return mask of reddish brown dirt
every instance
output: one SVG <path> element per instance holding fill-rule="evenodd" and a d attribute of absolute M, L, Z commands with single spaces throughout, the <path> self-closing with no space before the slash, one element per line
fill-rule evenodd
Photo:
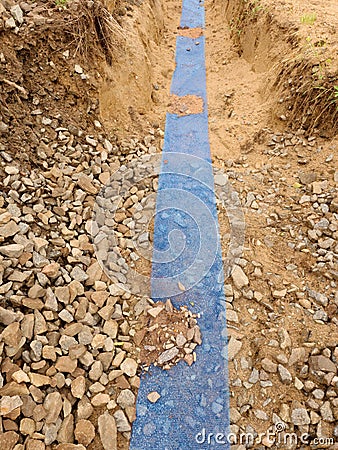
<path fill-rule="evenodd" d="M 168 108 L 168 112 L 181 116 L 185 116 L 193 114 L 198 114 L 203 112 L 203 99 L 199 97 L 191 95 L 183 96 L 185 97 L 180 97 L 176 95 L 170 95 L 170 102 Z"/>
<path fill-rule="evenodd" d="M 191 38 L 196 39 L 200 37 L 204 34 L 204 30 L 200 28 L 178 28 L 178 35 Z"/>

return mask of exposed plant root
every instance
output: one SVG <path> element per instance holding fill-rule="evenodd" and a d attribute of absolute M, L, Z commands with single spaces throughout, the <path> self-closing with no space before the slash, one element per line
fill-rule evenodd
<path fill-rule="evenodd" d="M 109 11 L 102 0 L 80 1 L 82 0 L 69 0 L 65 9 L 60 10 L 60 20 L 53 23 L 49 28 L 54 27 L 62 27 L 66 38 L 68 38 L 70 42 L 75 49 L 74 56 L 79 53 L 89 60 L 98 51 L 103 53 L 108 63 L 112 62 L 113 57 L 126 39 L 126 33 Z"/>
<path fill-rule="evenodd" d="M 317 59 L 298 54 L 294 58 L 290 58 L 281 62 L 277 69 L 277 75 L 274 86 L 285 100 L 287 111 L 287 125 L 294 127 L 303 127 L 307 134 L 312 134 L 316 128 L 324 135 L 329 136 L 335 135 L 338 131 L 338 125 L 337 121 L 338 109 L 337 87 L 338 81 L 338 71 L 329 73 L 325 64 Z"/>

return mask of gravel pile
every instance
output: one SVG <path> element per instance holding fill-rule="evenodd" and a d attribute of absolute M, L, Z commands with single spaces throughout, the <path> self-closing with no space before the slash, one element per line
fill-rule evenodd
<path fill-rule="evenodd" d="M 0 408 L 2 432 L 0 443 L 2 449 L 25 448 L 41 450 L 57 443 L 57 449 L 86 448 L 93 442 L 107 449 L 117 448 L 129 439 L 132 421 L 135 417 L 135 398 L 139 384 L 138 369 L 139 362 L 133 339 L 136 332 L 137 317 L 152 305 L 147 298 L 138 299 L 130 294 L 122 279 L 117 284 L 105 274 L 96 257 L 91 239 L 92 210 L 96 195 L 114 172 L 123 164 L 156 149 L 156 140 L 164 133 L 153 129 L 142 143 L 135 139 L 117 146 L 110 143 L 100 131 L 93 135 L 86 135 L 83 131 L 59 126 L 57 119 L 41 115 L 41 125 L 54 131 L 56 140 L 42 142 L 40 156 L 44 167 L 28 170 L 18 164 L 13 156 L 4 150 L 0 151 L 0 171 L 3 178 L 3 193 L 0 198 L 0 335 L 1 368 L 0 389 L 1 401 Z M 121 221 L 120 230 L 121 238 L 128 239 L 129 228 Z"/>

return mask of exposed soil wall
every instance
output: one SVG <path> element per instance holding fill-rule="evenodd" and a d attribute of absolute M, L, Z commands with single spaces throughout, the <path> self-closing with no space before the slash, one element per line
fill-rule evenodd
<path fill-rule="evenodd" d="M 107 64 L 104 67 L 104 74 L 105 78 L 100 88 L 100 114 L 107 123 L 116 125 L 116 131 L 122 133 L 128 129 L 128 124 L 134 127 L 141 124 L 139 116 L 148 113 L 153 109 L 154 77 L 154 59 L 157 52 L 157 48 L 163 36 L 164 28 L 164 17 L 165 9 L 161 0 L 150 0 L 149 2 L 145 2 L 135 10 L 132 17 L 125 16 L 123 28 L 124 40 L 111 65 Z"/>
<path fill-rule="evenodd" d="M 317 5 L 306 2 L 283 2 L 283 5 L 274 2 L 262 1 L 229 0 L 225 3 L 215 0 L 211 3 L 221 19 L 226 20 L 232 37 L 238 46 L 238 53 L 250 63 L 253 71 L 266 73 L 265 96 L 274 98 L 274 105 L 271 111 L 271 119 L 281 118 L 287 125 L 297 128 L 304 128 L 308 135 L 317 130 L 323 136 L 332 136 L 337 134 L 338 93 L 337 24 L 335 5 L 328 5 L 328 11 L 323 14 L 320 0 Z"/>
<path fill-rule="evenodd" d="M 296 42 L 295 36 L 292 34 L 295 30 L 290 23 L 280 23 L 269 10 L 264 8 L 259 1 L 247 2 L 243 0 L 228 0 L 222 8 L 223 16 L 228 22 L 232 37 L 238 45 L 239 54 L 252 64 L 253 70 L 257 72 L 265 72 L 271 69 L 276 62 L 280 61 L 281 55 L 289 53 Z M 219 0 L 214 0 L 215 7 Z"/>

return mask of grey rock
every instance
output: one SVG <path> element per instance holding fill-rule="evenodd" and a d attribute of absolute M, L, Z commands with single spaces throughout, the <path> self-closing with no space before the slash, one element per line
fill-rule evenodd
<path fill-rule="evenodd" d="M 300 182 L 305 185 L 311 184 L 317 180 L 317 174 L 314 172 L 300 172 L 299 175 Z"/>
<path fill-rule="evenodd" d="M 237 289 L 241 289 L 248 285 L 249 284 L 249 280 L 247 276 L 245 274 L 240 266 L 236 265 L 233 270 L 231 274 L 233 281 Z"/>
<path fill-rule="evenodd" d="M 316 301 L 319 304 L 323 306 L 327 306 L 328 304 L 328 299 L 326 295 L 320 293 L 310 289 L 308 291 L 309 297 Z"/>
<path fill-rule="evenodd" d="M 272 373 L 276 373 L 277 371 L 277 364 L 276 364 L 269 359 L 268 358 L 264 358 L 261 363 L 263 369 L 267 372 Z"/>
<path fill-rule="evenodd" d="M 136 398 L 135 397 L 134 393 L 129 389 L 125 389 L 121 391 L 117 398 L 117 402 L 123 409 L 134 406 Z"/>
<path fill-rule="evenodd" d="M 11 7 L 10 11 L 12 16 L 19 25 L 21 25 L 23 22 L 23 12 L 19 5 L 15 5 Z"/>
<path fill-rule="evenodd" d="M 335 422 L 335 421 L 331 407 L 329 401 L 326 401 L 320 408 L 320 412 L 322 417 L 324 421 L 329 422 Z"/>
<path fill-rule="evenodd" d="M 57 438 L 57 435 L 60 428 L 62 422 L 61 419 L 58 419 L 57 423 L 55 423 L 45 424 L 43 428 L 43 432 L 45 436 L 45 444 L 48 445 L 52 444 Z"/>
<path fill-rule="evenodd" d="M 281 380 L 284 384 L 288 385 L 292 383 L 292 377 L 291 373 L 282 365 L 280 363 L 278 366 L 278 372 Z"/>
<path fill-rule="evenodd" d="M 251 373 L 250 377 L 248 381 L 249 383 L 254 384 L 258 382 L 259 380 L 259 372 L 258 370 L 254 368 Z"/>
<path fill-rule="evenodd" d="M 9 17 L 11 18 L 6 19 L 5 23 L 5 27 L 8 29 L 12 29 L 16 28 L 16 23 L 13 17 Z"/>
<path fill-rule="evenodd" d="M 255 415 L 257 419 L 265 421 L 269 420 L 269 418 L 266 412 L 262 410 L 254 410 L 254 415 Z"/>
<path fill-rule="evenodd" d="M 70 274 L 73 279 L 80 282 L 86 281 L 88 279 L 88 275 L 84 272 L 84 270 L 77 266 L 75 266 L 71 272 Z"/>
<path fill-rule="evenodd" d="M 292 410 L 291 416 L 291 420 L 294 425 L 301 426 L 310 424 L 310 418 L 308 413 L 306 409 L 304 408 L 296 408 Z"/>
<path fill-rule="evenodd" d="M 322 389 L 316 389 L 312 392 L 312 396 L 313 395 L 315 399 L 320 400 L 324 399 L 325 393 Z"/>
<path fill-rule="evenodd" d="M 117 430 L 120 432 L 127 432 L 131 430 L 131 427 L 123 411 L 121 410 L 119 410 L 114 413 L 114 417 L 116 421 Z"/>
<path fill-rule="evenodd" d="M 177 347 L 173 347 L 167 350 L 162 353 L 161 354 L 158 359 L 158 364 L 162 365 L 163 364 L 170 361 L 175 358 L 178 354 L 179 353 L 179 349 Z"/>

